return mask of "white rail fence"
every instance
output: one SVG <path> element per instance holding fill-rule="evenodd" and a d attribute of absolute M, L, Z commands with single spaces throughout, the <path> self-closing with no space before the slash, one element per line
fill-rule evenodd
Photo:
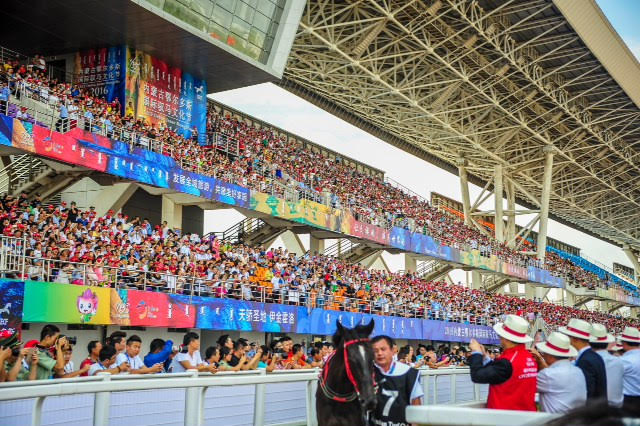
<path fill-rule="evenodd" d="M 245 425 L 315 425 L 315 396 L 318 374 L 318 370 L 300 370 L 265 374 L 264 370 L 248 372 L 210 374 L 191 372 L 176 374 L 101 376 L 31 382 L 6 383 L 0 385 L 0 422 L 3 426 L 44 425 L 109 425 L 114 424 L 159 425 L 183 425 L 187 426 L 204 424 Z M 421 370 L 426 404 L 449 404 L 486 401 L 487 387 L 471 383 L 467 368 L 449 368 L 436 370 Z"/>

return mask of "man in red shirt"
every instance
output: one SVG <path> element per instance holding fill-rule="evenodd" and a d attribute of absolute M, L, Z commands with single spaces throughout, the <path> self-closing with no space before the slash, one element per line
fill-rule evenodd
<path fill-rule="evenodd" d="M 497 323 L 493 328 L 500 337 L 503 354 L 492 361 L 486 358 L 486 350 L 473 338 L 469 346 L 472 353 L 469 362 L 471 378 L 474 383 L 490 383 L 487 408 L 529 411 L 536 411 L 535 396 L 537 385 L 537 364 L 532 355 L 526 348 L 524 344 L 534 340 L 528 336 L 528 322 L 523 318 L 515 315 L 507 315 L 504 323 Z"/>
<path fill-rule="evenodd" d="M 99 361 L 99 354 L 102 347 L 102 343 L 98 341 L 94 340 L 89 342 L 87 349 L 89 354 L 87 358 L 83 360 L 80 366 L 81 371 L 85 366 L 89 366 Z M 81 376 L 88 376 L 88 372 L 86 372 L 81 374 Z"/>

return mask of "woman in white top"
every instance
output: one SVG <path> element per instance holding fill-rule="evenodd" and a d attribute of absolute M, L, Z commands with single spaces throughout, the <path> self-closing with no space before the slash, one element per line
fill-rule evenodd
<path fill-rule="evenodd" d="M 196 369 L 199 371 L 214 373 L 216 370 L 215 365 L 208 365 L 204 363 L 199 352 L 200 344 L 199 335 L 194 332 L 189 332 L 184 335 L 183 342 L 182 351 L 174 357 L 170 366 L 170 372 L 175 373 L 184 372 L 191 369 Z"/>

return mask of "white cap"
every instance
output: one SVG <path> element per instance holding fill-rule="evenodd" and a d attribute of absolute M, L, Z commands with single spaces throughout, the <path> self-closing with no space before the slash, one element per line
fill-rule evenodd
<path fill-rule="evenodd" d="M 514 315 L 507 315 L 505 319 L 504 323 L 498 323 L 493 326 L 496 333 L 500 336 L 515 343 L 527 343 L 533 341 L 531 337 L 527 335 L 529 324 L 524 318 Z"/>
<path fill-rule="evenodd" d="M 621 341 L 635 343 L 640 343 L 640 331 L 635 327 L 627 326 L 624 330 L 620 336 L 618 336 Z"/>
<path fill-rule="evenodd" d="M 610 343 L 615 342 L 615 338 L 612 334 L 608 334 L 606 327 L 602 324 L 594 323 L 592 325 L 591 336 L 589 340 L 590 343 Z"/>
<path fill-rule="evenodd" d="M 552 332 L 545 342 L 536 343 L 536 347 L 539 351 L 558 357 L 573 357 L 577 356 L 578 352 L 574 347 L 570 345 L 570 341 L 568 336 L 559 332 Z"/>
<path fill-rule="evenodd" d="M 576 318 L 572 318 L 566 327 L 559 327 L 558 331 L 569 336 L 585 340 L 589 340 L 591 333 L 592 326 L 586 321 Z"/>

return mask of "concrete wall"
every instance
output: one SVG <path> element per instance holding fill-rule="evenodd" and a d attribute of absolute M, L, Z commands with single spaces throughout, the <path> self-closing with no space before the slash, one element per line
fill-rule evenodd
<path fill-rule="evenodd" d="M 138 188 L 132 197 L 125 204 L 122 210 L 124 214 L 130 217 L 140 216 L 142 218 L 148 218 L 151 224 L 161 224 L 162 197 L 149 194 L 145 190 Z"/>
<path fill-rule="evenodd" d="M 77 204 L 78 208 L 84 210 L 95 204 L 95 199 L 101 190 L 101 186 L 90 178 L 83 178 L 72 185 L 61 193 L 61 200 L 69 205 L 74 200 Z"/>
<path fill-rule="evenodd" d="M 197 206 L 183 206 L 182 213 L 182 229 L 183 233 L 196 233 L 199 235 L 204 235 L 204 210 Z"/>

